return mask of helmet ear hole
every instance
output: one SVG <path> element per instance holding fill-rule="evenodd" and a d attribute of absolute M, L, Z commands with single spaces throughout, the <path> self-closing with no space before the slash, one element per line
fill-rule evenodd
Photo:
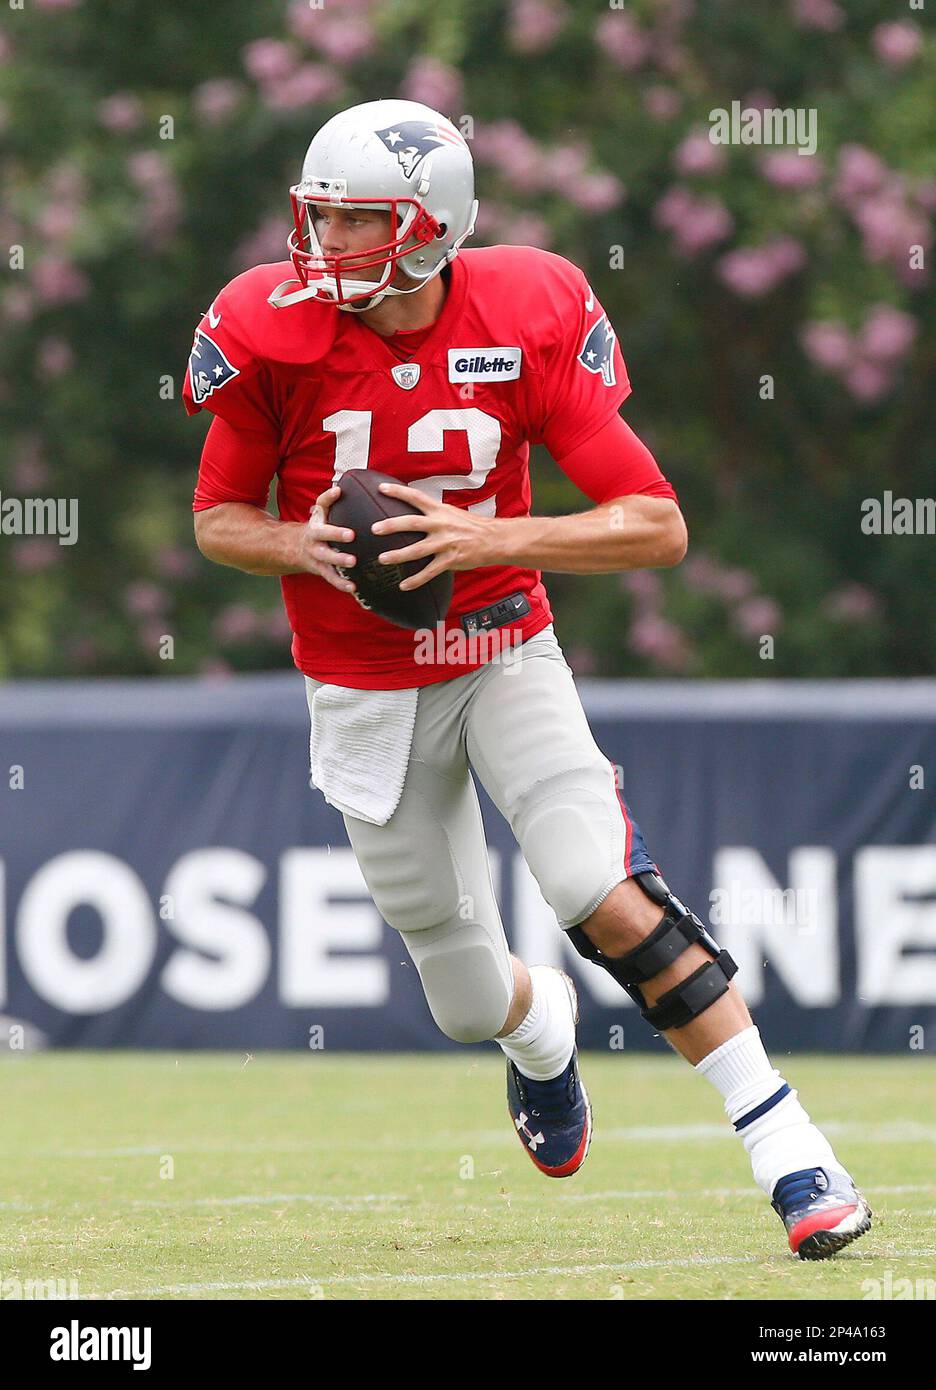
<path fill-rule="evenodd" d="M 446 223 L 439 223 L 439 230 L 436 239 L 441 239 L 445 237 L 448 229 Z"/>

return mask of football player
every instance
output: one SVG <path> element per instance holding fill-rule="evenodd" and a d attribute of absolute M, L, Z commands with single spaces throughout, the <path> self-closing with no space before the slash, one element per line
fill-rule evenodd
<path fill-rule="evenodd" d="M 184 394 L 187 412 L 212 411 L 194 499 L 197 543 L 208 559 L 255 574 L 281 576 L 295 663 L 307 680 L 317 785 L 339 806 L 366 883 L 381 914 L 403 936 L 438 1027 L 458 1042 L 496 1039 L 507 1059 L 508 1111 L 533 1164 L 552 1178 L 573 1175 L 586 1160 L 592 1115 L 576 1052 L 577 1001 L 571 979 L 551 966 L 527 966 L 508 950 L 491 881 L 473 770 L 508 822 L 546 900 L 579 953 L 609 972 L 656 1030 L 723 1095 L 727 1115 L 800 1258 L 824 1259 L 868 1230 L 871 1212 L 840 1161 L 768 1056 L 735 982 L 735 963 L 667 886 L 592 735 L 554 630 L 541 570 L 588 574 L 678 564 L 688 538 L 676 493 L 619 412 L 631 389 L 615 332 L 582 271 L 559 256 L 524 246 L 461 250 L 476 221 L 472 160 L 465 139 L 443 115 L 415 102 L 382 99 L 338 113 L 313 137 L 292 196 L 290 260 L 251 268 L 220 291 L 197 328 Z M 374 523 L 376 535 L 423 531 L 424 539 L 384 554 L 381 562 L 429 561 L 399 587 L 412 591 L 444 571 L 454 572 L 454 595 L 438 642 L 383 620 L 357 601 L 351 531 L 328 523 L 346 469 L 371 467 L 398 479 L 385 493 L 407 504 L 407 515 Z M 541 442 L 594 506 L 570 517 L 530 515 L 529 447 Z M 267 511 L 268 488 L 276 477 L 278 517 Z"/>

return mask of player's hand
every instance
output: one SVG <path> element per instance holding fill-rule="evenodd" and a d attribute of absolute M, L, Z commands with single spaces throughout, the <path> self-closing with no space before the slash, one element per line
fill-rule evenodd
<path fill-rule="evenodd" d="M 341 575 L 336 568 L 349 569 L 356 563 L 355 557 L 332 547 L 354 539 L 354 533 L 352 529 L 329 525 L 327 520 L 329 508 L 337 501 L 341 494 L 340 486 L 333 485 L 319 495 L 302 534 L 300 544 L 300 562 L 303 570 L 319 575 L 334 587 L 344 592 L 355 593 L 355 586 L 351 580 Z"/>
<path fill-rule="evenodd" d="M 373 523 L 371 530 L 376 535 L 387 535 L 398 532 L 419 531 L 427 533 L 424 539 L 402 548 L 383 552 L 377 557 L 380 563 L 397 564 L 434 557 L 418 574 L 402 581 L 398 587 L 405 592 L 422 586 L 446 570 L 461 571 L 497 563 L 492 551 L 492 519 L 479 517 L 466 510 L 433 499 L 415 488 L 400 484 L 380 484 L 380 491 L 414 506 L 414 514 L 391 518 Z"/>

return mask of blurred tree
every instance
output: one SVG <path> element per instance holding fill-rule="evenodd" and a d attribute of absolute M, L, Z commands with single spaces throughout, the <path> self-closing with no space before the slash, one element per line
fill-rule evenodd
<path fill-rule="evenodd" d="M 929 673 L 936 639 L 934 537 L 865 535 L 859 522 L 865 497 L 933 495 L 936 361 L 931 263 L 936 202 L 936 49 L 922 10 L 899 17 L 885 0 L 786 0 L 764 7 L 719 0 L 639 0 L 613 7 L 590 0 L 448 0 L 334 0 L 257 5 L 231 0 L 222 11 L 139 0 L 33 0 L 22 10 L 4 9 L 0 34 L 0 246 L 9 263 L 0 286 L 0 482 L 3 496 L 78 499 L 79 544 L 0 534 L 0 676 L 247 669 L 290 662 L 277 585 L 206 564 L 193 548 L 189 507 L 204 421 L 187 421 L 178 398 L 193 325 L 220 285 L 248 264 L 282 258 L 289 219 L 286 195 L 312 132 L 338 108 L 391 93 L 426 101 L 464 124 L 476 154 L 482 210 L 477 240 L 541 244 L 582 264 L 618 329 L 636 391 L 624 410 L 678 489 L 691 531 L 691 556 L 673 573 L 549 579 L 560 631 L 579 670 L 593 674 L 856 675 Z M 818 120 L 817 150 L 710 142 L 710 112 L 792 107 Z M 533 461 L 536 508 L 555 512 L 587 505 L 544 454 Z"/>

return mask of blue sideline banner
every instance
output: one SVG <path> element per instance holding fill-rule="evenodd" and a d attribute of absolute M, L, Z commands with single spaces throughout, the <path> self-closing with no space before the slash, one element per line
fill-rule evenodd
<path fill-rule="evenodd" d="M 180 680 L 12 685 L 0 690 L 0 1009 L 3 1031 L 21 1024 L 47 1044 L 69 1047 L 415 1049 L 454 1048 L 432 1022 L 407 953 L 368 897 L 339 816 L 308 783 L 308 712 L 300 676 L 281 674 L 216 681 Z M 739 961 L 741 985 L 771 1050 L 933 1052 L 936 1040 L 936 681 L 580 683 L 580 688 L 597 740 L 618 771 L 621 788 L 667 881 Z M 583 1047 L 664 1049 L 611 978 L 569 948 L 504 823 L 480 791 L 499 901 L 511 946 L 526 960 L 561 963 L 580 984 Z"/>

